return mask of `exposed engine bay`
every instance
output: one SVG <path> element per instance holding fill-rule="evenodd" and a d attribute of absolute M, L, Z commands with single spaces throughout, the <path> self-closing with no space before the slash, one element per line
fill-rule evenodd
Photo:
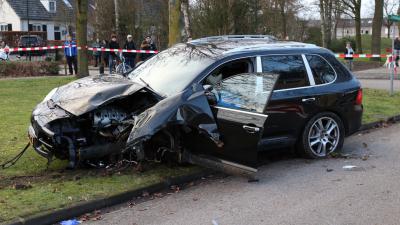
<path fill-rule="evenodd" d="M 206 97 L 198 95 L 193 99 L 193 93 L 183 93 L 171 98 L 163 98 L 152 91 L 135 83 L 130 83 L 125 80 L 122 84 L 116 77 L 111 80 L 103 79 L 85 78 L 60 88 L 48 98 L 38 105 L 33 112 L 29 132 L 30 139 L 35 150 L 50 161 L 54 158 L 69 160 L 68 168 L 74 168 L 81 164 L 107 164 L 123 159 L 142 161 L 146 160 L 157 161 L 167 160 L 182 161 L 182 148 L 179 143 L 180 132 L 191 132 L 192 128 L 201 127 L 201 122 L 208 127 L 205 133 L 209 133 L 209 137 L 217 143 L 219 138 Z M 198 106 L 199 102 L 205 107 L 206 113 Z M 76 97 L 76 91 L 81 91 L 80 99 Z M 107 88 L 114 83 L 118 87 Z M 107 82 L 106 91 L 102 86 Z M 66 98 L 68 91 L 71 97 Z M 93 90 L 97 86 L 98 91 Z"/>

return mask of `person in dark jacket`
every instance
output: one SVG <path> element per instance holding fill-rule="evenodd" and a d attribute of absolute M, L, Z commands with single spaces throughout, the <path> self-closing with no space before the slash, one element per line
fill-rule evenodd
<path fill-rule="evenodd" d="M 77 73 L 77 44 L 75 40 L 72 40 L 72 38 L 69 34 L 67 37 L 67 39 L 64 44 L 64 52 L 67 62 L 69 69 L 69 74 L 72 75 L 74 70 L 76 75 Z"/>
<path fill-rule="evenodd" d="M 398 36 L 397 36 L 394 41 L 394 54 L 396 66 L 398 66 L 399 57 L 400 53 L 400 40 Z"/>
<path fill-rule="evenodd" d="M 155 51 L 157 50 L 156 46 L 153 41 L 151 37 L 152 36 L 147 36 L 143 42 L 142 42 L 141 46 L 141 50 L 148 50 Z M 144 61 L 153 56 L 154 55 L 156 54 L 152 53 L 141 53 L 140 57 L 142 61 Z"/>
<path fill-rule="evenodd" d="M 104 66 L 107 67 L 108 67 L 109 52 L 103 51 L 101 52 L 103 63 L 104 61 Z M 101 42 L 100 47 L 103 48 L 107 48 L 108 46 L 108 41 L 104 39 Z"/>
<path fill-rule="evenodd" d="M 132 68 L 136 67 L 135 66 L 135 63 L 136 53 L 128 52 L 124 52 L 123 54 L 125 58 L 125 62 Z M 126 43 L 125 43 L 123 48 L 129 50 L 136 50 L 135 43 L 134 43 L 132 35 L 128 34 L 130 35 L 127 35 L 127 39 Z"/>
<path fill-rule="evenodd" d="M 352 71 L 353 65 L 353 57 L 354 51 L 351 46 L 351 43 L 348 42 L 346 45 L 346 48 L 344 52 L 345 56 L 345 60 L 347 63 L 347 65 L 349 70 Z"/>
<path fill-rule="evenodd" d="M 95 51 L 93 51 L 93 55 L 95 60 L 95 67 L 97 67 L 101 62 L 101 51 L 99 51 L 99 49 L 101 46 L 101 44 L 99 38 L 96 38 L 95 42 L 92 45 L 92 47 L 98 49 Z"/>
<path fill-rule="evenodd" d="M 118 58 L 116 52 L 112 50 L 109 54 L 109 71 L 111 75 L 112 73 L 112 71 L 115 65 L 114 60 L 118 61 Z M 108 45 L 108 48 L 113 49 L 119 49 L 119 43 L 117 41 L 117 37 L 114 33 L 111 37 L 111 39 Z"/>

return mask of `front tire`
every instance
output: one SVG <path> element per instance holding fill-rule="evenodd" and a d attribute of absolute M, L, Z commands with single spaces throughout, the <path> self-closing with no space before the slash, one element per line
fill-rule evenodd
<path fill-rule="evenodd" d="M 341 149 L 343 145 L 345 134 L 343 123 L 339 117 L 335 114 L 330 112 L 324 112 L 316 115 L 308 121 L 302 133 L 300 140 L 298 144 L 298 149 L 301 154 L 306 157 L 316 159 L 320 158 L 324 158 L 331 153 Z"/>

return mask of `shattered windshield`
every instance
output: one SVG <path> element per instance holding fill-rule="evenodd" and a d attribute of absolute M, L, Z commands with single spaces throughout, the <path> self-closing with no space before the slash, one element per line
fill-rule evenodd
<path fill-rule="evenodd" d="M 158 54 L 147 61 L 131 72 L 128 76 L 131 80 L 145 84 L 159 93 L 166 96 L 170 96 L 181 91 L 191 83 L 196 77 L 200 73 L 213 63 L 216 59 L 218 54 L 205 47 L 196 46 L 191 44 L 179 44 Z"/>

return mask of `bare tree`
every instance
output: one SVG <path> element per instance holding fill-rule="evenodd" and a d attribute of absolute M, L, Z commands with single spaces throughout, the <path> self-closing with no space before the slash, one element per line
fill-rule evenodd
<path fill-rule="evenodd" d="M 78 53 L 78 77 L 84 77 L 89 75 L 88 64 L 88 56 L 87 49 L 84 47 L 87 46 L 87 22 L 88 4 L 88 0 L 76 0 L 76 31 L 77 45 L 82 47 L 80 51 Z"/>
<path fill-rule="evenodd" d="M 383 22 L 387 30 L 387 38 L 390 38 L 391 30 L 391 28 L 394 23 L 394 22 L 389 20 L 389 15 L 394 14 L 394 10 L 396 6 L 396 5 L 393 0 L 384 0 L 383 3 L 383 4 L 384 22 Z"/>
<path fill-rule="evenodd" d="M 114 0 L 114 4 L 115 18 L 115 29 L 116 29 L 115 31 L 118 36 L 119 37 L 120 37 L 119 20 L 119 2 L 118 0 Z"/>
<path fill-rule="evenodd" d="M 361 30 L 361 6 L 362 0 L 340 0 L 343 5 L 343 10 L 342 8 L 343 13 L 349 16 L 355 21 L 356 39 L 356 49 L 358 53 L 362 53 L 362 49 Z"/>
<path fill-rule="evenodd" d="M 381 0 L 375 0 L 375 8 L 373 21 L 372 28 L 372 35 L 371 46 L 372 54 L 380 54 L 381 48 L 381 31 L 383 20 L 383 1 Z"/>

